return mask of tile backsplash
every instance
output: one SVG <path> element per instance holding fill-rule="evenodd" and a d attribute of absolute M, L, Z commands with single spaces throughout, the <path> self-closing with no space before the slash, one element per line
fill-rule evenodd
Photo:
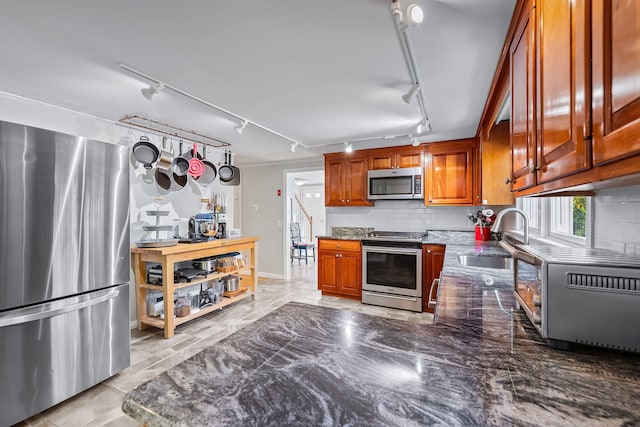
<path fill-rule="evenodd" d="M 377 201 L 374 207 L 328 207 L 326 216 L 327 230 L 331 227 L 372 227 L 377 230 L 394 231 L 454 230 L 461 231 L 473 231 L 473 225 L 467 217 L 468 212 L 475 214 L 479 207 L 467 206 L 435 206 L 425 207 L 423 200 L 411 200 L 407 201 Z M 502 207 L 491 207 L 497 213 Z"/>
<path fill-rule="evenodd" d="M 640 256 L 640 185 L 609 190 L 603 190 L 598 192 L 595 198 L 594 231 L 595 235 L 594 246 L 598 248 L 611 249 L 632 256 Z"/>

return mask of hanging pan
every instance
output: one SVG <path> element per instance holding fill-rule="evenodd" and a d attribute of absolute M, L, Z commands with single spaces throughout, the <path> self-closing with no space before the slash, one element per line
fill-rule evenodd
<path fill-rule="evenodd" d="M 182 151 L 183 143 L 180 139 L 179 146 L 179 157 L 174 157 L 172 161 L 171 168 L 174 174 L 178 176 L 186 176 L 189 170 L 189 161 L 183 156 Z"/>
<path fill-rule="evenodd" d="M 240 184 L 240 172 L 238 168 L 231 165 L 232 159 L 232 155 L 230 151 L 226 150 L 225 153 L 225 164 L 219 167 L 218 173 L 222 185 L 235 186 Z"/>
<path fill-rule="evenodd" d="M 145 169 L 152 169 L 153 163 L 157 160 L 159 155 L 159 151 L 157 147 L 149 141 L 149 137 L 142 135 L 138 142 L 133 146 L 132 151 L 135 158 L 138 162 L 142 163 Z"/>
<path fill-rule="evenodd" d="M 203 160 L 202 162 L 204 166 L 204 170 L 203 174 L 196 178 L 198 183 L 205 185 L 211 184 L 215 179 L 217 175 L 217 170 L 214 164 L 206 160 L 206 146 L 204 146 L 203 153 Z"/>
<path fill-rule="evenodd" d="M 155 180 L 158 186 L 163 189 L 169 191 L 176 191 L 183 188 L 187 182 L 187 175 L 181 176 L 176 175 L 172 170 L 170 161 L 162 161 L 162 157 L 169 158 L 169 156 L 173 159 L 173 142 L 171 145 L 171 149 L 170 153 L 165 151 L 166 140 L 163 137 L 163 150 L 157 164 L 155 174 Z"/>

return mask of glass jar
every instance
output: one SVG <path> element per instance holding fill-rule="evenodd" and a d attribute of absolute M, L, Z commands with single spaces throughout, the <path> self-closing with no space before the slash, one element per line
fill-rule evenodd
<path fill-rule="evenodd" d="M 200 292 L 197 290 L 193 290 L 188 292 L 188 298 L 190 302 L 191 313 L 199 312 L 200 308 Z"/>

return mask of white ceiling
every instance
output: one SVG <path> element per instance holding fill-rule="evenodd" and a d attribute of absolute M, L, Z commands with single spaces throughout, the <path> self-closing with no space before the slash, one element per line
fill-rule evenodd
<path fill-rule="evenodd" d="M 0 15 L 0 90 L 116 121 L 126 114 L 139 114 L 232 142 L 237 164 L 297 160 L 343 149 L 343 141 L 391 135 L 413 133 L 422 116 L 415 102 L 407 106 L 400 98 L 412 86 L 390 10 L 390 0 L 229 0 L 225 1 L 123 0 L 97 1 L 3 0 Z M 433 141 L 469 137 L 475 134 L 516 0 L 413 0 L 426 12 L 423 24 L 408 31 L 420 73 L 426 105 L 433 132 L 421 141 Z M 167 89 L 149 102 L 139 92 L 150 83 L 119 68 L 120 62 L 225 109 L 310 146 L 289 153 L 289 142 L 250 125 L 241 136 L 232 131 L 237 120 Z M 408 144 L 407 138 L 375 140 L 353 144 L 355 149 Z M 410 1 L 401 0 L 404 9 Z"/>

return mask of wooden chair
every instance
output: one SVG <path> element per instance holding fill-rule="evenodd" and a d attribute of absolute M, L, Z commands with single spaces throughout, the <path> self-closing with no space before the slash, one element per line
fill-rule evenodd
<path fill-rule="evenodd" d="M 315 254 L 315 243 L 311 242 L 306 242 L 302 241 L 301 236 L 300 227 L 299 223 L 290 223 L 291 239 L 292 242 L 290 252 L 291 263 L 295 258 L 300 262 L 301 258 L 305 260 L 305 264 L 308 264 L 308 258 L 311 257 L 314 261 L 314 263 L 316 259 Z M 309 255 L 309 251 L 311 251 L 311 255 Z"/>

